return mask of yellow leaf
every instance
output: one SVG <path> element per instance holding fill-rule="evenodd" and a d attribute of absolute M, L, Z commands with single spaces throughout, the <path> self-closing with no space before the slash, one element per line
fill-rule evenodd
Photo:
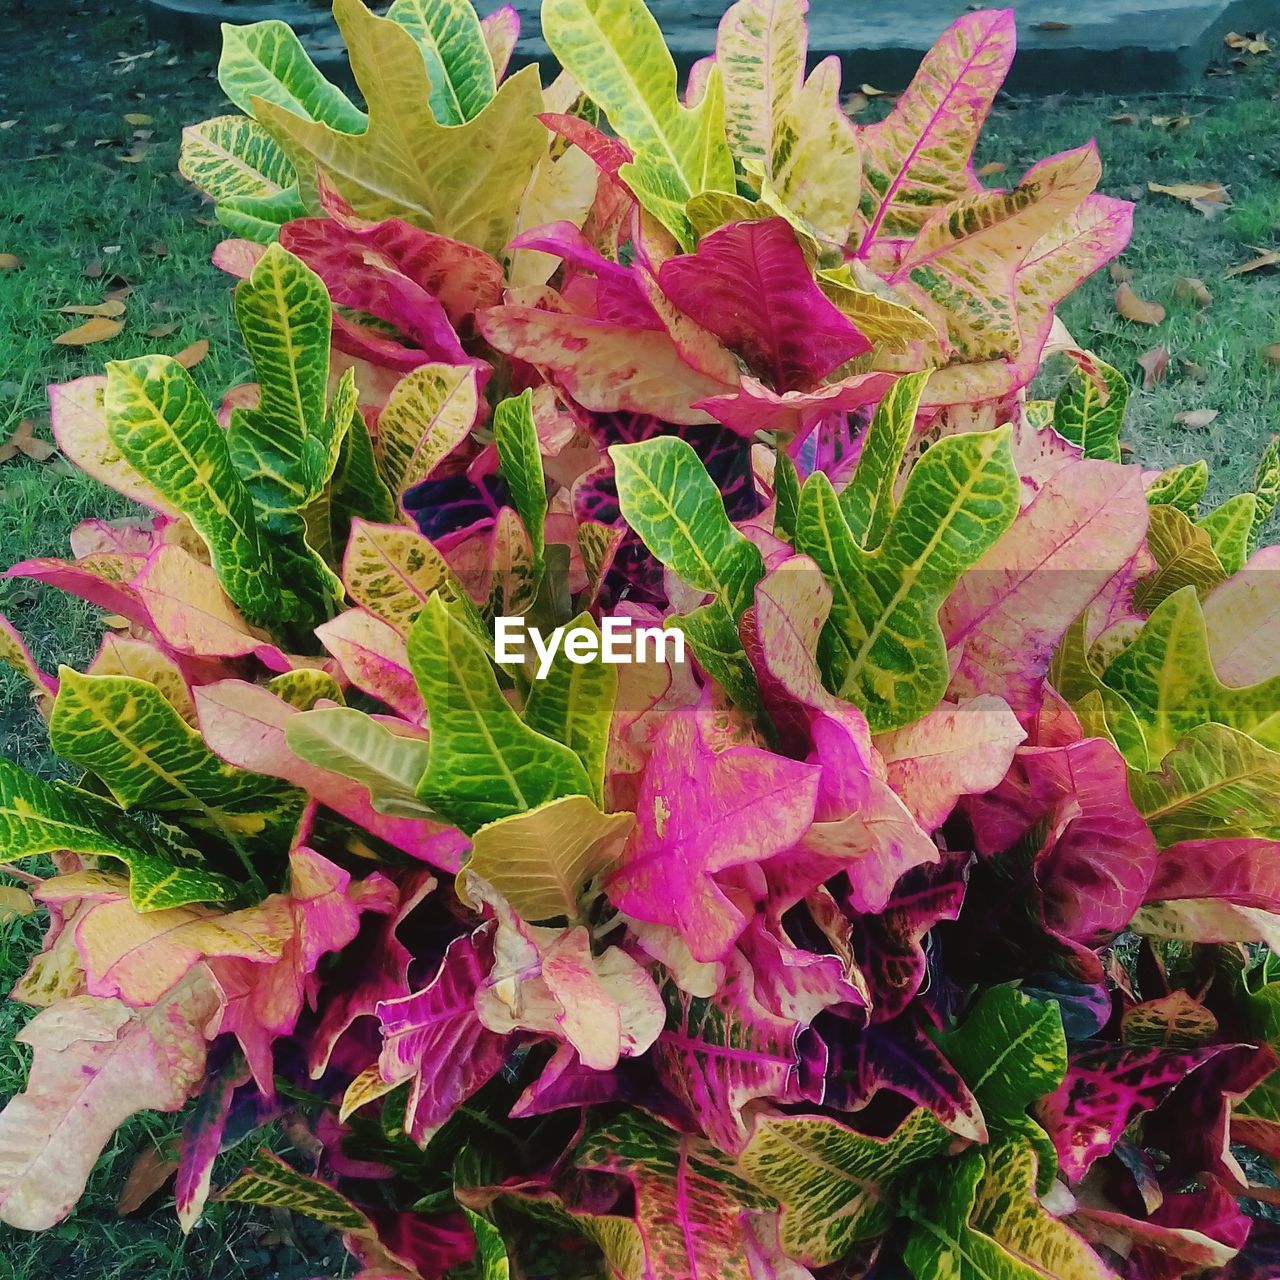
<path fill-rule="evenodd" d="M 1136 323 L 1151 326 L 1160 324 L 1165 318 L 1166 310 L 1161 304 L 1144 300 L 1139 297 L 1128 283 L 1124 282 L 1119 285 L 1115 292 L 1115 306 L 1118 313 L 1123 317 Z"/>
<path fill-rule="evenodd" d="M 0 886 L 0 926 L 16 918 L 28 916 L 35 911 L 35 904 L 30 894 L 25 890 L 15 886 Z"/>
<path fill-rule="evenodd" d="M 73 346 L 83 346 L 107 340 L 114 337 L 121 332 L 123 325 L 118 319 L 96 316 L 80 326 L 61 334 L 53 340 L 56 345 Z"/>
<path fill-rule="evenodd" d="M 21 269 L 24 265 L 24 260 L 16 254 L 7 252 L 5 253 L 0 253 L 0 271 L 12 271 Z"/>
<path fill-rule="evenodd" d="M 1218 182 L 1163 184 L 1149 181 L 1147 185 L 1149 191 L 1156 194 L 1163 194 L 1188 203 L 1202 203 L 1229 205 L 1231 200 L 1227 190 Z"/>
<path fill-rule="evenodd" d="M 59 308 L 61 314 L 108 318 L 113 319 L 122 316 L 125 312 L 124 302 L 119 299 L 112 299 L 98 304 L 70 305 Z"/>
<path fill-rule="evenodd" d="M 208 354 L 210 344 L 207 339 L 201 339 L 191 344 L 175 355 L 174 360 L 185 368 L 189 369 L 200 363 Z"/>
<path fill-rule="evenodd" d="M 144 113 L 126 113 L 123 117 L 126 123 L 135 126 L 143 126 L 153 124 L 153 117 Z"/>

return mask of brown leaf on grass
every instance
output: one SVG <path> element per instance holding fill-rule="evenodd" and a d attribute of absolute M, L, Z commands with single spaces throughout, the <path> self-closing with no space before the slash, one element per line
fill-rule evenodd
<path fill-rule="evenodd" d="M 1228 191 L 1219 183 L 1188 183 L 1166 184 L 1148 182 L 1147 188 L 1151 193 L 1167 195 L 1189 204 L 1211 221 L 1232 204 Z"/>
<path fill-rule="evenodd" d="M 1053 20 L 1045 20 L 1036 24 L 1035 29 L 1040 31 L 1053 32 L 1059 32 L 1066 31 L 1071 29 L 1071 24 L 1065 22 Z"/>
<path fill-rule="evenodd" d="M 1114 115 L 1110 117 L 1108 122 L 1115 125 L 1132 126 L 1138 123 L 1139 118 L 1136 114 L 1129 112 L 1125 112 Z"/>
<path fill-rule="evenodd" d="M 159 1152 L 153 1147 L 147 1147 L 136 1158 L 117 1199 L 117 1213 L 121 1218 L 136 1212 L 162 1189 L 178 1168 L 178 1161 L 168 1154 Z"/>
<path fill-rule="evenodd" d="M 1208 377 L 1208 371 L 1202 364 L 1186 358 L 1181 358 L 1180 362 L 1183 378 L 1199 383 L 1205 382 Z"/>
<path fill-rule="evenodd" d="M 1137 358 L 1137 362 L 1143 371 L 1143 389 L 1150 390 L 1166 378 L 1169 359 L 1169 351 L 1161 346 L 1145 352 Z"/>
<path fill-rule="evenodd" d="M 78 304 L 65 306 L 58 309 L 61 314 L 94 317 L 117 318 L 125 313 L 125 307 L 123 301 L 119 299 L 110 299 L 99 304 Z"/>
<path fill-rule="evenodd" d="M 1153 126 L 1171 131 L 1177 131 L 1188 127 L 1191 123 L 1192 117 L 1185 113 L 1174 115 L 1152 115 L 1150 119 Z"/>
<path fill-rule="evenodd" d="M 83 276 L 88 279 L 98 279 L 103 275 L 104 269 L 104 265 L 100 259 L 95 259 L 87 263 L 82 272 Z"/>
<path fill-rule="evenodd" d="M 1280 250 L 1258 250 L 1256 257 L 1242 264 L 1238 264 L 1225 272 L 1225 276 L 1229 278 L 1269 268 L 1280 266 Z"/>
<path fill-rule="evenodd" d="M 1243 52 L 1255 56 L 1271 52 L 1271 48 L 1263 36 L 1251 33 L 1246 34 L 1230 32 L 1223 38 L 1226 46 L 1238 52 Z"/>
<path fill-rule="evenodd" d="M 1131 282 L 1134 278 L 1134 270 L 1117 262 L 1113 262 L 1110 266 L 1109 271 L 1110 278 L 1117 284 Z"/>
<path fill-rule="evenodd" d="M 1191 429 L 1202 429 L 1208 427 L 1219 415 L 1219 411 L 1211 408 L 1202 408 L 1191 410 L 1184 410 L 1174 414 L 1173 421 L 1178 424 Z"/>
<path fill-rule="evenodd" d="M 55 445 L 35 437 L 33 431 L 33 422 L 24 418 L 17 425 L 7 441 L 0 442 L 0 464 L 20 454 L 36 462 L 44 462 L 56 452 Z"/>
<path fill-rule="evenodd" d="M 17 254 L 5 252 L 0 254 L 0 271 L 15 271 L 21 269 L 24 265 L 24 260 Z"/>
<path fill-rule="evenodd" d="M 1166 309 L 1162 304 L 1144 300 L 1135 293 L 1128 281 L 1119 284 L 1115 292 L 1115 306 L 1118 313 L 1123 317 L 1136 323 L 1151 326 L 1158 325 L 1165 319 Z"/>
<path fill-rule="evenodd" d="M 1212 294 L 1203 281 L 1197 277 L 1180 277 L 1175 280 L 1173 287 L 1173 297 L 1180 302 L 1190 302 L 1201 308 L 1210 306 L 1214 300 Z"/>
<path fill-rule="evenodd" d="M 185 368 L 189 369 L 200 363 L 208 354 L 210 344 L 207 339 L 201 339 L 189 345 L 173 357 L 175 361 Z"/>
<path fill-rule="evenodd" d="M 83 346 L 110 339 L 121 332 L 123 325 L 120 320 L 101 316 L 97 316 L 89 320 L 84 324 L 59 335 L 53 340 L 56 345 L 73 346 Z"/>
<path fill-rule="evenodd" d="M 983 165 L 977 170 L 977 176 L 985 178 L 997 175 L 1003 173 L 1007 167 L 1004 162 L 993 161 Z"/>
<path fill-rule="evenodd" d="M 1273 366 L 1280 367 L 1280 343 L 1273 343 L 1264 348 L 1262 353 L 1267 362 Z"/>
<path fill-rule="evenodd" d="M 180 321 L 172 321 L 153 326 L 145 331 L 145 336 L 153 338 L 160 338 L 169 336 L 175 332 L 180 326 Z"/>

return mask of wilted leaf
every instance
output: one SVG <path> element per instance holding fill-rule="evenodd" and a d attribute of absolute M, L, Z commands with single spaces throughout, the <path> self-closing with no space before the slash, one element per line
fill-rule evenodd
<path fill-rule="evenodd" d="M 1273 343 L 1262 349 L 1262 353 L 1265 360 L 1273 366 L 1280 367 L 1280 343 Z"/>
<path fill-rule="evenodd" d="M 1174 414 L 1173 421 L 1183 426 L 1193 429 L 1201 429 L 1210 425 L 1219 416 L 1219 411 L 1211 408 L 1202 408 L 1191 410 L 1184 410 Z"/>
<path fill-rule="evenodd" d="M 189 369 L 200 363 L 208 353 L 210 345 L 208 339 L 201 339 L 189 345 L 173 357 L 176 362 L 183 367 Z"/>
<path fill-rule="evenodd" d="M 1149 390 L 1164 381 L 1168 369 L 1169 353 L 1166 348 L 1158 347 L 1145 352 L 1136 359 L 1143 372 L 1143 389 Z M 1163 308 L 1159 309 L 1163 317 Z"/>
<path fill-rule="evenodd" d="M 21 269 L 24 265 L 24 261 L 19 255 L 12 253 L 6 252 L 0 254 L 0 271 L 12 271 Z"/>
<path fill-rule="evenodd" d="M 61 334 L 53 340 L 55 344 L 67 346 L 83 346 L 107 340 L 119 334 L 124 327 L 121 321 L 103 316 L 96 316 L 84 324 Z"/>
<path fill-rule="evenodd" d="M 1145 325 L 1157 325 L 1165 319 L 1166 311 L 1162 304 L 1141 299 L 1134 291 L 1128 281 L 1119 284 L 1115 292 L 1115 308 L 1121 316 L 1134 322 Z"/>
<path fill-rule="evenodd" d="M 977 169 L 977 176 L 982 178 L 995 176 L 1004 172 L 1007 166 L 1004 162 L 993 161 L 985 164 Z"/>
<path fill-rule="evenodd" d="M 118 299 L 111 299 L 99 304 L 77 305 L 70 305 L 59 308 L 60 313 L 70 315 L 78 315 L 90 317 L 118 318 L 125 313 L 124 303 Z"/>
<path fill-rule="evenodd" d="M 1192 302 L 1198 307 L 1206 307 L 1212 304 L 1213 300 L 1212 294 L 1203 281 L 1196 277 L 1180 277 L 1174 282 L 1173 295 L 1175 299 L 1181 302 Z"/>
<path fill-rule="evenodd" d="M 1254 34 L 1243 34 L 1235 32 L 1229 32 L 1224 38 L 1224 44 L 1234 51 L 1257 55 L 1271 52 L 1271 47 L 1263 36 Z"/>
<path fill-rule="evenodd" d="M 0 926 L 15 918 L 28 916 L 35 911 L 36 905 L 29 892 L 16 886 L 0 885 Z"/>
<path fill-rule="evenodd" d="M 1260 270 L 1280 266 L 1280 249 L 1259 251 L 1256 257 L 1244 263 L 1231 268 L 1224 274 L 1228 278 L 1250 273 Z"/>
<path fill-rule="evenodd" d="M 0 442 L 0 464 L 20 454 L 38 463 L 45 461 L 56 452 L 55 445 L 34 436 L 32 421 L 23 418 L 17 425 L 7 441 Z"/>
<path fill-rule="evenodd" d="M 153 124 L 153 117 L 148 114 L 142 113 L 126 113 L 123 117 L 126 123 L 135 126 L 143 126 Z"/>
<path fill-rule="evenodd" d="M 178 1168 L 178 1161 L 170 1155 L 148 1145 L 136 1158 L 117 1199 L 117 1213 L 121 1218 L 137 1212 L 148 1200 L 162 1189 Z"/>
<path fill-rule="evenodd" d="M 1163 184 L 1149 181 L 1146 188 L 1152 193 L 1165 195 L 1193 205 L 1229 205 L 1231 200 L 1226 188 L 1217 182 Z"/>

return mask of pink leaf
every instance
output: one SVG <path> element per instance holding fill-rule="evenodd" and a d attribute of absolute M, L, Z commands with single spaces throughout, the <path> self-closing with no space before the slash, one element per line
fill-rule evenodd
<path fill-rule="evenodd" d="M 345 612 L 316 628 L 316 635 L 341 666 L 345 675 L 359 689 L 382 702 L 412 723 L 421 723 L 425 717 L 425 707 L 409 666 L 406 640 L 390 625 L 366 610 L 357 608 Z"/>
<path fill-rule="evenodd" d="M 745 374 L 737 390 L 699 399 L 694 406 L 735 432 L 751 438 L 757 430 L 786 432 L 802 441 L 821 420 L 832 414 L 843 414 L 880 400 L 895 380 L 896 375 L 882 372 L 856 374 L 810 391 L 777 392 Z"/>

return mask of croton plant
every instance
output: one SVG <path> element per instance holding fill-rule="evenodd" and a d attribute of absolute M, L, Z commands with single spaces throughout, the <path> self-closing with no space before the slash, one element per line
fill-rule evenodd
<path fill-rule="evenodd" d="M 506 74 L 519 23 L 509 8 L 479 20 L 465 0 L 395 0 L 385 16 L 336 0 L 362 107 L 322 77 L 286 25 L 227 28 L 220 83 L 240 111 L 188 130 L 181 165 L 236 236 L 218 248 L 255 378 L 212 406 L 174 359 L 148 355 L 50 390 L 56 441 L 75 464 L 149 510 L 145 518 L 79 525 L 70 557 L 11 567 L 106 610 L 102 646 L 85 671 L 44 672 L 5 623 L 0 654 L 25 674 L 75 786 L 0 761 L 0 857 L 49 914 L 47 940 L 11 996 L 32 1006 L 30 1082 L 0 1115 L 0 1221 L 38 1231 L 67 1215 L 113 1130 L 141 1108 L 186 1113 L 173 1198 L 188 1230 L 210 1197 L 297 1210 L 339 1230 L 372 1278 L 616 1277 L 622 1280 L 1249 1278 L 1280 1274 L 1280 1234 L 1259 1204 L 1280 1200 L 1280 973 L 1266 948 L 1280 940 L 1280 554 L 1257 543 L 1280 493 L 1278 448 L 1261 459 L 1256 488 L 1203 512 L 1204 464 L 1153 474 L 1121 459 L 1125 378 L 1072 343 L 1053 307 L 1127 242 L 1130 206 L 1100 195 L 1093 145 L 1039 162 L 1010 191 L 984 188 L 970 158 L 1015 46 L 1011 12 L 970 12 L 945 33 L 886 119 L 858 128 L 841 111 L 838 61 L 807 68 L 805 0 L 738 0 L 685 87 L 642 0 L 544 0 L 542 33 L 564 71 L 545 89 L 534 66 Z M 580 632 L 614 618 L 679 631 L 687 646 L 628 665 L 499 654 L 496 620 Z M 1027 386 L 1050 353 L 1069 371 L 1055 402 L 1032 400 Z"/>

